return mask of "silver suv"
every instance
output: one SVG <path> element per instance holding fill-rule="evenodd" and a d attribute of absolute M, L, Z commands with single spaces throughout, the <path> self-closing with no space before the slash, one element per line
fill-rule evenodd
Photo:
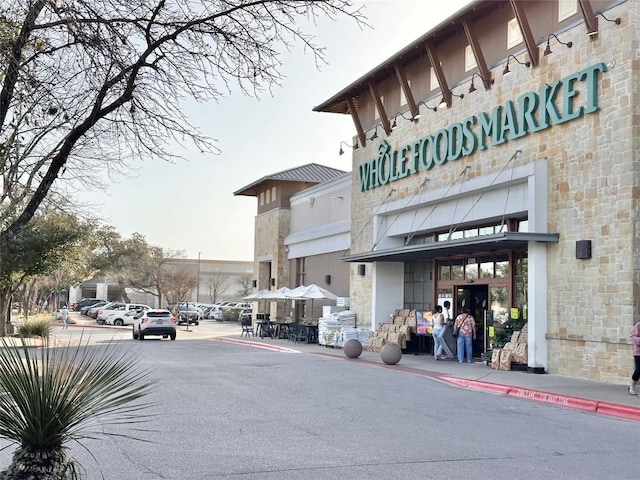
<path fill-rule="evenodd" d="M 176 319 L 169 310 L 163 309 L 149 309 L 141 312 L 134 317 L 133 330 L 133 339 L 144 340 L 145 337 L 151 335 L 160 336 L 174 340 L 176 339 Z"/>

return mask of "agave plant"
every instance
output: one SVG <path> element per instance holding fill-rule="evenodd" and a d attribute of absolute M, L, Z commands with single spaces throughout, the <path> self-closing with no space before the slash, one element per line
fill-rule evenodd
<path fill-rule="evenodd" d="M 76 442 L 82 445 L 82 440 L 98 438 L 103 435 L 123 435 L 123 433 L 109 430 L 110 426 L 138 423 L 150 419 L 129 414 L 151 404 L 142 398 L 155 390 L 155 381 L 149 380 L 147 371 L 134 368 L 133 354 L 119 349 L 112 342 L 102 346 L 89 346 L 89 342 L 83 340 L 77 345 L 31 350 L 24 341 L 17 348 L 1 337 L 0 342 L 0 438 L 8 439 L 18 445 L 8 469 L 0 474 L 0 479 L 11 480 L 35 479 L 42 480 L 64 480 L 82 478 L 82 468 L 68 453 L 69 443 Z M 135 438 L 125 432 L 124 437 Z"/>

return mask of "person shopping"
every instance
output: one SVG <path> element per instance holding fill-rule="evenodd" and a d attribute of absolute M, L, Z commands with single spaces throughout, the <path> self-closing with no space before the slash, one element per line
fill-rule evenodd
<path fill-rule="evenodd" d="M 457 352 L 458 360 L 461 364 L 464 361 L 466 352 L 466 360 L 469 364 L 473 362 L 472 345 L 472 341 L 476 339 L 476 334 L 475 321 L 474 317 L 469 314 L 469 308 L 464 308 L 462 313 L 456 317 L 454 325 L 454 332 L 458 329 L 457 342 Z"/>
<path fill-rule="evenodd" d="M 635 325 L 632 331 L 631 336 L 632 341 L 633 345 L 634 369 L 631 379 L 629 390 L 629 394 L 633 395 L 637 395 L 636 385 L 640 379 L 640 321 L 635 324 Z"/>
<path fill-rule="evenodd" d="M 444 302 L 444 309 L 443 313 L 444 319 L 444 325 L 438 337 L 439 343 L 443 350 L 445 354 L 445 358 L 450 358 L 454 356 L 449 346 L 446 341 L 445 337 L 446 333 L 452 329 L 452 325 L 453 321 L 450 308 L 451 304 L 448 300 Z"/>
<path fill-rule="evenodd" d="M 432 317 L 432 335 L 434 342 L 434 356 L 436 360 L 441 360 L 443 357 L 443 347 L 440 338 L 440 334 L 444 327 L 445 321 L 441 306 L 437 305 L 435 308 L 435 312 Z"/>

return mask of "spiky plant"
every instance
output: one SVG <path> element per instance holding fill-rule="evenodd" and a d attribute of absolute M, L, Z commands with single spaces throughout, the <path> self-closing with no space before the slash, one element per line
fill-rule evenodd
<path fill-rule="evenodd" d="M 147 371 L 136 368 L 133 353 L 121 350 L 111 343 L 96 348 L 83 339 L 78 345 L 30 350 L 24 341 L 20 347 L 14 349 L 3 337 L 0 341 L 0 437 L 14 442 L 18 445 L 8 469 L 0 474 L 0 479 L 11 480 L 35 479 L 42 480 L 63 480 L 80 478 L 81 467 L 68 454 L 68 444 L 75 441 L 82 445 L 82 439 L 95 439 L 102 435 L 124 435 L 104 428 L 110 426 L 137 423 L 149 418 L 131 414 L 151 404 L 141 400 L 155 389 L 155 380 L 149 380 Z M 125 433 L 125 437 L 136 438 Z"/>

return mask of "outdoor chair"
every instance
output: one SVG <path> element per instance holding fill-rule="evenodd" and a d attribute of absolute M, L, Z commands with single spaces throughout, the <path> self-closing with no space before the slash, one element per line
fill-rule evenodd
<path fill-rule="evenodd" d="M 248 337 L 251 336 L 255 336 L 251 319 L 243 319 L 241 322 L 242 331 L 241 333 L 241 337 L 244 336 Z"/>

